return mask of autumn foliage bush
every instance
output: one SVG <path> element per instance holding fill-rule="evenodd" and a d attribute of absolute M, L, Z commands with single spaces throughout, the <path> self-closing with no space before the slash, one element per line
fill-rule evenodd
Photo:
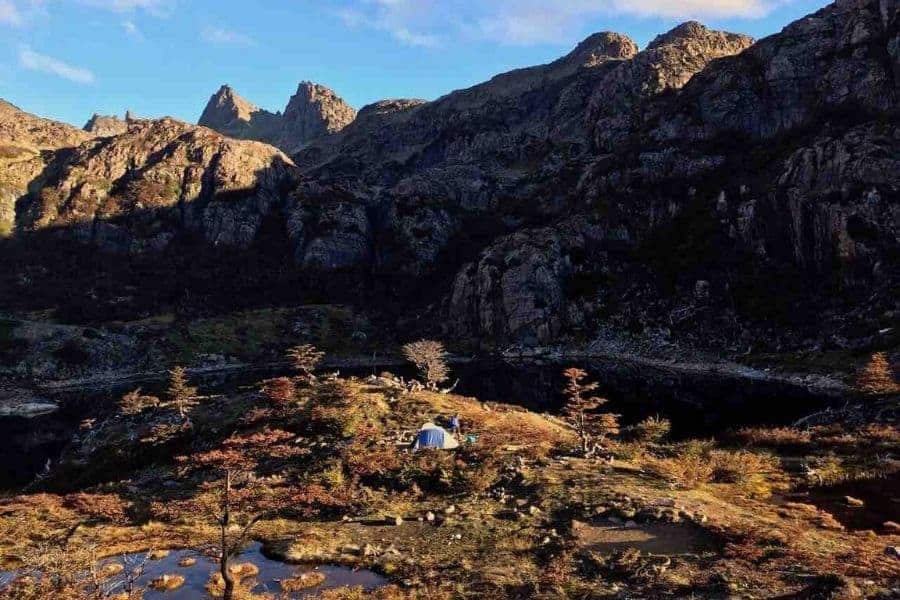
<path fill-rule="evenodd" d="M 724 483 L 735 484 L 745 492 L 765 496 L 771 492 L 771 488 L 783 482 L 784 476 L 780 467 L 780 461 L 772 455 L 741 450 L 731 450 L 715 449 L 712 442 L 693 440 L 680 445 L 672 455 L 660 458 L 656 457 L 645 458 L 647 468 L 676 487 L 684 489 L 692 489 L 707 483 Z"/>
<path fill-rule="evenodd" d="M 671 421 L 654 415 L 643 420 L 634 426 L 635 435 L 638 440 L 644 443 L 657 443 L 663 440 L 669 433 L 671 429 Z"/>
<path fill-rule="evenodd" d="M 63 506 L 88 517 L 93 521 L 123 524 L 129 521 L 126 513 L 128 506 L 117 494 L 76 493 L 65 496 L 62 501 Z"/>
<path fill-rule="evenodd" d="M 313 382 L 313 375 L 315 370 L 321 363 L 325 355 L 314 346 L 310 344 L 303 344 L 289 349 L 286 356 L 297 374 L 297 380 L 309 383 Z"/>
<path fill-rule="evenodd" d="M 262 384 L 260 389 L 261 393 L 266 400 L 277 409 L 284 409 L 289 407 L 296 401 L 296 388 L 294 383 L 290 378 L 284 377 L 279 377 L 265 380 Z"/>
<path fill-rule="evenodd" d="M 141 394 L 141 389 L 137 389 L 125 394 L 120 400 L 118 404 L 121 413 L 126 416 L 131 416 L 140 414 L 145 411 L 158 407 L 161 404 L 159 398 Z"/>
<path fill-rule="evenodd" d="M 654 457 L 647 457 L 645 466 L 653 473 L 667 481 L 675 487 L 683 489 L 693 489 L 711 481 L 714 473 L 714 466 L 704 453 L 690 450 L 678 453 L 673 456 L 660 458 Z"/>

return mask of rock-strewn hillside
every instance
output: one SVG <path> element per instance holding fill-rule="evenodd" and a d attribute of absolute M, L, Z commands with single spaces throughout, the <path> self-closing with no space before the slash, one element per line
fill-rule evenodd
<path fill-rule="evenodd" d="M 287 152 L 296 151 L 317 138 L 339 131 L 355 118 L 356 112 L 330 89 L 314 83 L 304 81 L 299 84 L 297 92 L 289 101 L 283 113 L 273 113 L 259 108 L 240 96 L 229 86 L 222 86 L 211 98 L 199 120 L 199 124 L 234 138 L 261 141 L 278 147 Z"/>
<path fill-rule="evenodd" d="M 64 228 L 66 233 L 113 251 L 137 252 L 163 249 L 180 230 L 199 232 L 211 243 L 247 247 L 255 237 L 262 219 L 296 181 L 297 173 L 290 160 L 275 148 L 260 143 L 228 139 L 211 130 L 167 118 L 158 120 L 135 120 L 130 122 L 127 133 L 114 137 L 96 139 L 60 156 L 50 165 L 52 172 L 39 192 L 20 204 L 18 226 L 26 232 L 49 227 Z"/>
<path fill-rule="evenodd" d="M 589 113 L 596 153 L 575 188 L 575 210 L 598 221 L 590 244 L 557 225 L 499 240 L 459 273 L 446 302 L 451 327 L 483 342 L 546 344 L 606 328 L 642 332 L 667 342 L 678 339 L 740 351 L 763 347 L 859 348 L 890 343 L 897 324 L 900 240 L 896 147 L 896 48 L 900 28 L 894 3 L 840 1 L 733 56 L 712 61 L 675 94 L 647 85 L 648 81 L 686 82 L 689 77 L 678 68 L 724 43 L 744 43 L 689 23 L 660 38 L 634 59 L 625 62 L 597 88 Z"/>
<path fill-rule="evenodd" d="M 10 103 L 0 100 L 0 142 L 5 146 L 14 146 L 32 151 L 49 150 L 75 146 L 92 137 L 91 134 L 64 123 L 38 117 L 25 112 Z"/>
<path fill-rule="evenodd" d="M 66 124 L 34 116 L 23 111 L 11 104 L 0 100 L 0 238 L 9 235 L 13 230 L 15 218 L 15 203 L 18 197 L 26 192 L 29 183 L 38 178 L 45 167 L 45 161 L 48 151 L 75 146 L 89 139 L 93 135 Z"/>

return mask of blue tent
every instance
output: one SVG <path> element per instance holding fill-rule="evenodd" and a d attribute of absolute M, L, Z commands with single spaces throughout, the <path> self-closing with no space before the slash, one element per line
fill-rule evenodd
<path fill-rule="evenodd" d="M 416 440 L 414 446 L 416 450 L 424 448 L 451 449 L 457 448 L 459 445 L 456 439 L 449 432 L 442 428 L 431 423 L 426 423 L 417 434 Z"/>

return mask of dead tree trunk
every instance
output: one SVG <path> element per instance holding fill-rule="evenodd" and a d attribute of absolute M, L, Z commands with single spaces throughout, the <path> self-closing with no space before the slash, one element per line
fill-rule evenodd
<path fill-rule="evenodd" d="M 231 555 L 231 549 L 227 539 L 227 532 L 230 525 L 230 502 L 231 480 L 231 470 L 226 471 L 225 487 L 223 496 L 222 511 L 222 515 L 220 520 L 221 534 L 221 546 L 220 571 L 224 585 L 223 600 L 233 600 L 235 584 L 233 576 L 229 568 Z"/>

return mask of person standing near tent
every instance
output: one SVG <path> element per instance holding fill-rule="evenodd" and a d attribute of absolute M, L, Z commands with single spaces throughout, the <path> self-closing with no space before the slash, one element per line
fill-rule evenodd
<path fill-rule="evenodd" d="M 458 440 L 461 433 L 461 422 L 459 414 L 455 413 L 450 419 L 449 423 L 451 432 Z"/>

